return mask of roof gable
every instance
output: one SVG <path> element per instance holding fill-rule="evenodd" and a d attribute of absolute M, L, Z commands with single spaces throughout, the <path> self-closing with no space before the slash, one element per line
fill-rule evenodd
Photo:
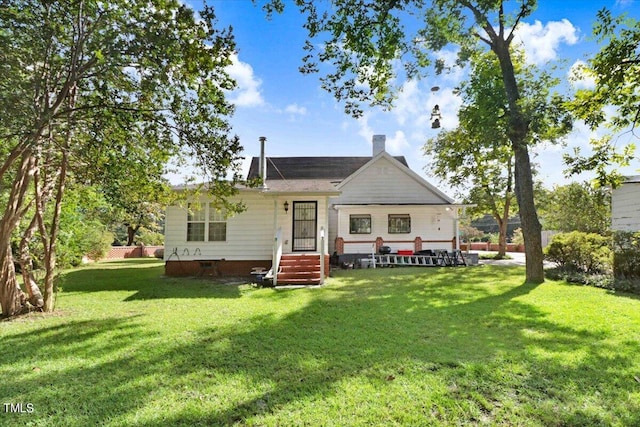
<path fill-rule="evenodd" d="M 267 157 L 267 181 L 275 180 L 316 179 L 341 181 L 348 177 L 371 161 L 373 157 Z M 254 179 L 259 177 L 259 158 L 253 156 L 247 177 L 247 179 Z M 404 156 L 392 157 L 399 163 L 409 168 Z"/>
<path fill-rule="evenodd" d="M 424 179 L 408 167 L 407 165 L 397 161 L 394 157 L 384 151 L 373 158 L 336 186 L 340 190 L 345 191 L 350 185 L 357 186 L 362 185 L 360 181 L 364 180 L 370 182 L 376 179 L 386 180 L 386 178 L 380 176 L 380 172 L 375 170 L 378 164 L 384 164 L 396 169 L 398 174 L 406 178 L 409 182 L 413 182 L 416 189 L 423 189 L 419 192 L 428 194 L 432 202 L 438 202 L 444 204 L 454 204 L 453 200 L 437 188 Z M 390 197 L 394 199 L 403 196 L 397 192 L 398 194 L 379 195 L 383 198 Z"/>

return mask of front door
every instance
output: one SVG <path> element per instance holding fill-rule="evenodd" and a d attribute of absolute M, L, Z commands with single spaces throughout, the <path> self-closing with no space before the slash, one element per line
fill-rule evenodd
<path fill-rule="evenodd" d="M 293 251 L 316 251 L 317 210 L 317 202 L 313 201 L 309 202 L 297 202 L 293 201 Z"/>

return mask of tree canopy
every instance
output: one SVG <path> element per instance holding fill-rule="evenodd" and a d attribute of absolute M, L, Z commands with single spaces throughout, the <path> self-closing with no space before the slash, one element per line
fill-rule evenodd
<path fill-rule="evenodd" d="M 303 59 L 302 72 L 322 72 L 322 86 L 345 104 L 345 111 L 354 116 L 362 115 L 363 104 L 390 107 L 399 87 L 397 76 L 400 71 L 409 79 L 422 77 L 431 71 L 442 72 L 447 65 L 433 58 L 432 53 L 448 46 L 456 46 L 458 64 L 465 63 L 480 46 L 494 54 L 499 62 L 507 107 L 507 134 L 514 157 L 514 187 L 520 210 L 527 262 L 526 271 L 527 281 L 540 282 L 544 280 L 541 228 L 534 202 L 532 171 L 529 153 L 532 120 L 526 115 L 512 59 L 514 36 L 520 22 L 532 14 L 536 4 L 535 0 L 504 1 L 486 0 L 399 0 L 381 1 L 337 0 L 329 3 L 310 0 L 298 0 L 294 3 L 308 19 L 304 25 L 309 37 L 305 47 L 308 53 Z M 287 5 L 283 0 L 271 0 L 264 6 L 268 13 L 280 11 Z M 328 69 L 319 67 L 320 63 L 329 65 Z"/>
<path fill-rule="evenodd" d="M 25 238 L 32 241 L 36 231 L 43 249 L 43 260 L 46 267 L 44 309 L 52 310 L 56 242 L 59 230 L 62 200 L 68 180 L 115 187 L 124 177 L 139 179 L 138 184 L 156 180 L 169 157 L 189 157 L 195 169 L 216 183 L 215 192 L 222 200 L 233 192 L 233 182 L 222 181 L 235 169 L 234 180 L 239 178 L 240 145 L 237 137 L 231 137 L 227 119 L 234 109 L 225 99 L 224 93 L 236 84 L 224 71 L 236 46 L 230 28 L 217 29 L 214 11 L 206 5 L 198 14 L 178 0 L 117 0 L 106 2 L 87 0 L 56 2 L 41 0 L 7 0 L 0 9 L 0 138 L 4 161 L 0 166 L 0 177 L 6 197 L 0 215 L 0 300 L 4 317 L 19 312 L 23 304 L 16 280 L 9 240 L 21 220 L 31 224 Z"/>
<path fill-rule="evenodd" d="M 569 105 L 578 117 L 582 118 L 593 130 L 604 124 L 612 133 L 630 132 L 637 137 L 637 129 L 640 119 L 640 55 L 640 22 L 623 16 L 614 17 L 608 9 L 602 9 L 597 14 L 597 19 L 593 31 L 596 40 L 603 45 L 601 49 L 578 73 L 578 77 L 594 78 L 595 87 L 578 90 L 574 99 Z M 620 147 L 617 138 L 610 134 L 603 137 L 593 139 L 590 144 L 594 154 L 584 156 L 578 149 L 571 155 L 566 155 L 565 160 L 569 167 L 569 174 L 575 174 L 588 170 L 596 171 L 598 180 L 601 185 L 617 186 L 622 179 L 616 168 L 629 165 L 635 154 L 635 144 L 630 143 Z M 615 110 L 612 115 L 608 115 L 608 106 L 612 106 Z"/>
<path fill-rule="evenodd" d="M 547 192 L 540 204 L 541 215 L 546 229 L 564 232 L 578 231 L 586 233 L 594 233 L 605 235 L 609 232 L 611 224 L 611 191 L 607 188 L 593 186 L 587 182 L 582 183 L 573 183 L 555 187 Z"/>
<path fill-rule="evenodd" d="M 516 211 L 514 191 L 514 160 L 507 133 L 508 127 L 508 104 L 498 61 L 492 53 L 480 52 L 472 55 L 469 79 L 461 84 L 456 90 L 464 102 L 458 113 L 459 125 L 457 129 L 441 132 L 425 144 L 425 153 L 430 154 L 433 160 L 428 172 L 446 181 L 454 187 L 466 190 L 466 201 L 477 206 L 470 212 L 482 215 L 489 212 L 499 225 L 499 251 L 502 256 L 506 250 L 507 224 L 512 212 Z M 551 90 L 559 82 L 547 73 L 525 64 L 523 56 L 514 53 L 514 69 L 517 74 L 522 97 L 523 111 L 532 123 L 529 137 L 532 145 L 542 141 L 555 141 L 568 133 L 571 128 L 571 118 L 563 108 L 562 98 Z"/>

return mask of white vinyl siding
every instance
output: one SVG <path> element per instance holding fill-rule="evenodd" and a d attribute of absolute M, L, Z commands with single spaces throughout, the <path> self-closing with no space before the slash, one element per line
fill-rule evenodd
<path fill-rule="evenodd" d="M 436 240 L 452 239 L 455 234 L 453 222 L 453 212 L 444 210 L 449 201 L 445 200 L 404 168 L 388 158 L 382 157 L 340 186 L 342 192 L 340 196 L 330 199 L 332 205 L 354 205 L 348 208 L 330 209 L 330 227 L 329 231 L 330 251 L 335 251 L 335 239 L 340 236 L 347 242 L 353 242 L 373 240 L 377 237 L 381 237 L 386 241 L 414 238 L 420 235 L 423 239 Z M 412 230 L 409 235 L 388 234 L 388 214 L 401 214 L 407 212 L 411 215 Z M 352 214 L 371 214 L 372 228 L 370 235 L 357 235 L 349 233 L 350 222 L 348 216 Z M 367 253 L 371 251 L 371 243 L 350 243 L 345 246 L 345 253 Z M 451 249 L 451 244 L 440 243 L 436 244 L 425 244 L 424 248 L 443 249 Z M 413 245 L 406 243 L 389 244 L 394 249 L 412 249 Z M 436 214 L 440 214 L 440 228 L 435 224 Z M 412 205 L 409 211 L 401 205 Z M 431 204 L 441 206 L 417 206 Z M 366 205 L 373 205 L 369 209 Z"/>
<path fill-rule="evenodd" d="M 419 236 L 424 242 L 423 249 L 452 249 L 452 240 L 455 235 L 454 210 L 446 210 L 446 206 L 387 206 L 379 205 L 347 206 L 341 205 L 339 209 L 336 231 L 338 236 L 343 237 L 345 244 L 345 253 L 370 253 L 377 237 L 381 237 L 387 245 L 394 251 L 407 249 L 414 250 L 413 240 Z M 361 235 L 350 234 L 350 215 L 371 215 L 371 234 Z M 411 232 L 404 234 L 389 233 L 388 220 L 390 215 L 410 216 L 411 222 Z"/>
<path fill-rule="evenodd" d="M 351 179 L 341 188 L 342 193 L 337 199 L 332 199 L 332 203 L 339 204 L 356 204 L 363 203 L 372 204 L 381 203 L 388 204 L 427 203 L 440 204 L 447 202 L 431 191 L 424 185 L 395 164 L 383 157 Z"/>
<path fill-rule="evenodd" d="M 292 253 L 292 230 L 293 201 L 317 201 L 317 224 L 316 237 L 320 235 L 320 229 L 325 226 L 325 237 L 328 224 L 325 197 L 293 196 L 271 196 L 260 192 L 242 191 L 233 201 L 242 201 L 246 207 L 246 211 L 236 214 L 230 214 L 226 219 L 226 241 L 188 241 L 188 211 L 185 207 L 169 206 L 166 211 L 165 244 L 165 260 L 183 261 L 188 260 L 222 259 L 229 260 L 272 260 L 275 232 L 279 227 L 282 231 L 283 253 Z M 221 217 L 207 215 L 209 227 L 205 234 L 208 238 L 212 234 L 211 224 L 216 224 Z M 286 200 L 289 204 L 289 210 L 285 213 L 284 206 Z M 328 239 L 325 238 L 325 254 L 328 249 Z M 200 203 L 204 205 L 208 202 L 203 198 Z M 319 237 L 316 250 L 320 250 Z"/>
<path fill-rule="evenodd" d="M 640 182 L 627 182 L 612 192 L 612 229 L 622 231 L 640 231 Z"/>
<path fill-rule="evenodd" d="M 261 193 L 243 192 L 233 201 L 243 201 L 247 208 L 244 212 L 229 215 L 226 219 L 225 241 L 187 241 L 188 230 L 187 209 L 179 206 L 171 206 L 166 209 L 165 243 L 165 260 L 221 259 L 232 260 L 271 260 L 274 234 L 273 228 L 274 222 L 274 206 L 273 199 L 264 197 Z M 218 227 L 217 231 L 208 230 L 206 237 L 221 232 L 220 226 L 213 226 Z M 218 223 L 216 214 L 207 216 L 214 219 L 209 225 Z M 204 198 L 201 205 L 206 205 Z"/>

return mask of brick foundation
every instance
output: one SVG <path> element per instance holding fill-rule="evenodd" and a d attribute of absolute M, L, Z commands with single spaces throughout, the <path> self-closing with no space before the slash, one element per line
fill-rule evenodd
<path fill-rule="evenodd" d="M 197 261 L 165 261 L 165 275 L 173 277 L 204 276 L 208 276 L 219 277 L 223 276 L 240 277 L 251 277 L 250 273 L 253 267 L 261 267 L 265 269 L 271 268 L 271 260 L 265 260 L 253 261 L 249 260 L 235 261 L 217 260 L 201 260 Z"/>

